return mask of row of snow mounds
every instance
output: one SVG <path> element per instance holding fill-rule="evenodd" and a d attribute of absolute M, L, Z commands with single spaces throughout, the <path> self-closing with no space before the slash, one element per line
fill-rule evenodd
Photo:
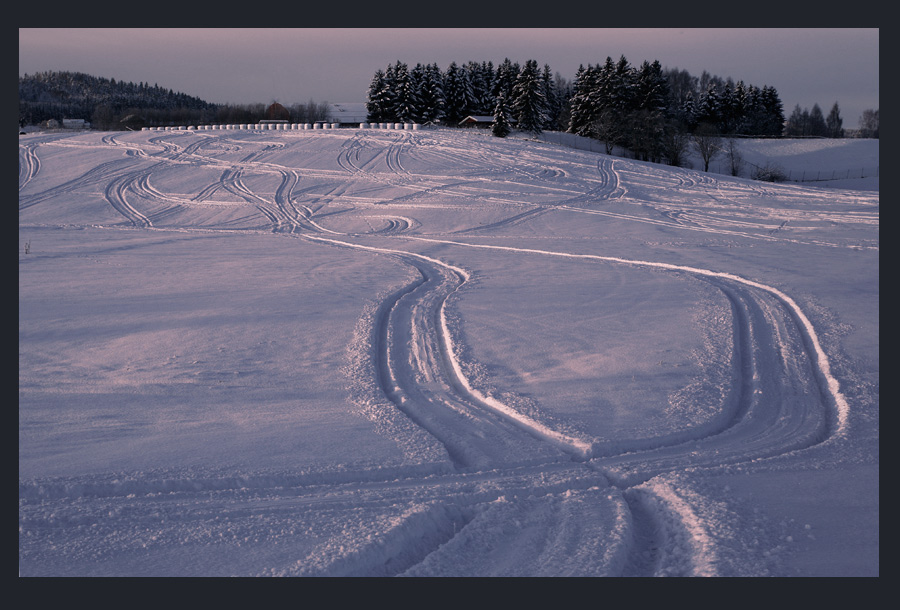
<path fill-rule="evenodd" d="M 406 130 L 418 130 L 421 126 L 417 123 L 360 123 L 359 128 L 366 128 Z"/>
<path fill-rule="evenodd" d="M 144 127 L 141 131 L 184 131 L 207 130 L 283 130 L 336 129 L 340 128 L 340 123 L 261 123 L 259 124 L 235 124 L 213 125 Z M 380 129 L 411 130 L 418 130 L 420 125 L 416 123 L 360 123 L 358 128 L 363 129 L 369 128 Z"/>

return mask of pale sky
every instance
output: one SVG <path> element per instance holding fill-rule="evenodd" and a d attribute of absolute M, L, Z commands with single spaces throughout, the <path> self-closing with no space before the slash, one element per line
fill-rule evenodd
<path fill-rule="evenodd" d="M 826 116 L 835 102 L 839 104 L 844 127 L 854 128 L 863 110 L 879 108 L 879 30 L 855 28 L 611 28 L 319 28 L 305 29 L 245 28 L 102 28 L 19 28 L 19 74 L 47 71 L 75 71 L 118 80 L 156 84 L 212 102 L 239 104 L 280 102 L 287 105 L 299 102 L 364 102 L 374 72 L 400 60 L 410 65 L 436 63 L 444 70 L 451 62 L 492 61 L 495 66 L 506 58 L 522 64 L 530 58 L 571 80 L 580 64 L 598 64 L 624 55 L 631 65 L 657 60 L 665 67 L 683 69 L 698 77 L 702 72 L 759 86 L 774 86 L 783 102 L 785 115 L 789 116 L 797 104 L 810 110 L 817 102 Z"/>

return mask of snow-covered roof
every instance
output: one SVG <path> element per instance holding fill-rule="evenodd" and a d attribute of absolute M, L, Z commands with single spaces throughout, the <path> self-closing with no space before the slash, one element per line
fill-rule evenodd
<path fill-rule="evenodd" d="M 476 122 L 494 122 L 494 117 L 490 115 L 469 115 L 460 121 L 460 123 L 468 122 L 472 120 Z"/>

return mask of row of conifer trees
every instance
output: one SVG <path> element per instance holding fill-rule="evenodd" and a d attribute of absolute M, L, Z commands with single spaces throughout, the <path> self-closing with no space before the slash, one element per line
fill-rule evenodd
<path fill-rule="evenodd" d="M 376 71 L 370 85 L 366 103 L 369 121 L 457 124 L 468 115 L 492 116 L 495 135 L 505 135 L 511 127 L 534 133 L 549 130 L 564 131 L 605 141 L 608 147 L 625 146 L 638 158 L 657 161 L 666 156 L 667 142 L 700 129 L 722 135 L 782 136 L 784 121 L 783 105 L 774 87 L 760 87 L 704 74 L 698 79 L 681 70 L 665 70 L 658 60 L 633 67 L 623 55 L 617 62 L 608 57 L 603 64 L 580 66 L 572 83 L 553 73 L 548 65 L 529 59 L 522 65 L 507 58 L 496 67 L 490 62 L 451 63 L 444 71 L 436 64 L 417 64 L 411 68 L 400 60 Z"/>

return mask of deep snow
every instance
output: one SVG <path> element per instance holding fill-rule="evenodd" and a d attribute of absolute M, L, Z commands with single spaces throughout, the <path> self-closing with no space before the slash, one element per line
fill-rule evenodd
<path fill-rule="evenodd" d="M 19 575 L 530 576 L 877 576 L 879 572 L 878 458 L 879 226 L 878 177 L 850 178 L 854 171 L 878 167 L 878 140 L 739 140 L 746 161 L 836 177 L 830 181 L 774 183 L 645 163 L 516 136 L 502 140 L 476 131 L 357 129 L 269 131 L 237 130 L 51 133 L 19 137 Z"/>

